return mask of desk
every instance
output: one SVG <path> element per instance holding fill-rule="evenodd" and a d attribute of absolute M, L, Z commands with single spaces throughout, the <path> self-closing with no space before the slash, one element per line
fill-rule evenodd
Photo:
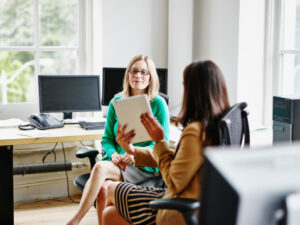
<path fill-rule="evenodd" d="M 23 136 L 30 131 L 22 131 L 17 128 L 0 128 L 0 182 L 1 180 L 0 189 L 0 224 L 10 225 L 14 225 L 14 219 L 13 182 L 13 146 L 17 145 L 30 144 L 48 143 L 65 142 L 80 141 L 89 140 L 100 140 L 104 134 L 104 130 L 86 130 L 82 129 L 79 125 L 67 125 L 63 128 L 44 130 L 38 131 L 38 133 L 45 136 L 37 137 L 33 137 Z"/>

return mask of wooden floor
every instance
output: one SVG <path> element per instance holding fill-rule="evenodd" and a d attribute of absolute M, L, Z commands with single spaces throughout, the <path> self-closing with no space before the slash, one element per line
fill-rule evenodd
<path fill-rule="evenodd" d="M 17 225 L 61 225 L 65 224 L 72 216 L 75 212 L 78 207 L 78 204 L 72 203 L 69 199 L 65 198 L 64 199 L 48 200 L 40 201 L 29 203 L 24 203 L 15 205 L 14 212 L 14 224 Z M 97 218 L 96 211 L 93 206 L 88 213 L 84 218 L 80 225 L 97 225 Z M 77 196 L 73 198 L 79 202 L 80 196 Z"/>

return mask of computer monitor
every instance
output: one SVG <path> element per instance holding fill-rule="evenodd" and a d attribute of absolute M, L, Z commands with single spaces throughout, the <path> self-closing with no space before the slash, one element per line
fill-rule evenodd
<path fill-rule="evenodd" d="M 100 93 L 100 79 L 98 75 L 38 75 L 39 93 L 40 112 L 45 113 L 64 112 L 64 119 L 72 119 L 72 112 L 88 112 L 99 111 L 101 110 Z"/>
<path fill-rule="evenodd" d="M 283 220 L 282 215 L 286 215 L 291 218 L 298 215 L 297 223 L 289 223 L 292 224 L 300 224 L 300 211 L 296 212 L 297 206 L 295 203 L 295 208 L 284 213 L 284 203 L 287 196 L 292 193 L 300 192 L 300 143 L 292 145 L 282 145 L 274 147 L 265 147 L 257 149 L 245 150 L 236 149 L 230 150 L 223 150 L 212 148 L 206 149 L 205 153 L 206 161 L 204 171 L 200 217 L 200 224 L 207 225 L 215 225 L 219 224 L 226 225 L 277 225 L 279 220 Z M 298 201 L 298 211 L 299 209 L 300 201 Z"/>
<path fill-rule="evenodd" d="M 167 95 L 168 93 L 168 69 L 164 68 L 157 68 L 157 72 L 160 84 L 159 92 L 163 93 Z"/>
<path fill-rule="evenodd" d="M 118 93 L 123 90 L 123 81 L 126 68 L 113 68 L 105 67 L 103 68 L 102 79 L 102 105 L 104 106 L 108 106 L 112 98 Z"/>
<path fill-rule="evenodd" d="M 108 106 L 112 98 L 118 93 L 123 90 L 123 80 L 126 69 L 126 68 L 105 67 L 103 68 L 102 85 L 102 96 L 103 114 L 106 115 L 105 111 L 107 110 L 106 106 Z M 168 70 L 165 68 L 157 68 L 157 73 L 159 78 L 160 84 L 160 89 L 159 91 L 165 94 L 167 94 L 168 74 Z"/>

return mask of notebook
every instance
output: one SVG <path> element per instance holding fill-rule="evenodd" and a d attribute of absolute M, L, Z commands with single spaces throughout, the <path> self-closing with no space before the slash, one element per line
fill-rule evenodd
<path fill-rule="evenodd" d="M 137 143 L 151 140 L 151 138 L 147 132 L 141 121 L 140 117 L 142 113 L 146 113 L 147 112 L 151 114 L 149 115 L 153 115 L 151 109 L 149 100 L 147 95 L 144 94 L 117 100 L 114 101 L 114 106 L 119 122 L 122 126 L 126 124 L 127 124 L 127 129 L 126 127 L 125 134 L 133 129 L 134 129 L 136 134 L 134 138 L 132 139 L 131 143 Z"/>

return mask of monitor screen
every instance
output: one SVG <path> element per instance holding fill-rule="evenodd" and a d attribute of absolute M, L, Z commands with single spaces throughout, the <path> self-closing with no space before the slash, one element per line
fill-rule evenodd
<path fill-rule="evenodd" d="M 126 69 L 127 68 L 103 68 L 102 91 L 102 105 L 107 106 L 108 106 L 111 99 L 118 93 L 123 90 L 123 80 Z"/>
<path fill-rule="evenodd" d="M 126 69 L 127 68 L 114 68 L 104 67 L 103 69 L 102 90 L 102 105 L 107 106 L 108 106 L 110 101 L 115 95 L 116 94 L 122 91 L 123 87 L 123 80 Z M 168 70 L 165 68 L 157 68 L 157 73 L 159 78 L 160 84 L 160 89 L 159 91 L 165 94 L 167 94 L 167 88 Z"/>
<path fill-rule="evenodd" d="M 276 220 L 283 219 L 276 216 L 284 210 L 285 210 L 284 203 L 292 193 L 300 193 L 300 179 L 298 179 L 300 172 L 300 145 L 298 143 L 293 145 L 289 144 L 267 147 L 253 148 L 249 150 L 241 150 L 238 148 L 229 149 L 207 148 L 204 153 L 206 158 L 201 197 L 200 224 L 207 225 L 227 224 L 234 225 L 263 225 L 261 224 L 276 225 L 281 224 Z M 291 216 L 292 211 L 284 213 L 287 217 Z M 300 224 L 299 219 L 296 224 Z"/>
<path fill-rule="evenodd" d="M 167 89 L 168 91 L 168 69 L 164 68 L 157 68 L 157 72 L 160 84 L 159 92 L 161 92 L 167 95 L 168 94 Z"/>
<path fill-rule="evenodd" d="M 100 95 L 100 81 L 98 75 L 42 75 L 38 76 L 39 90 L 40 113 L 61 112 L 69 113 L 74 112 L 86 112 L 97 111 L 101 110 Z"/>

